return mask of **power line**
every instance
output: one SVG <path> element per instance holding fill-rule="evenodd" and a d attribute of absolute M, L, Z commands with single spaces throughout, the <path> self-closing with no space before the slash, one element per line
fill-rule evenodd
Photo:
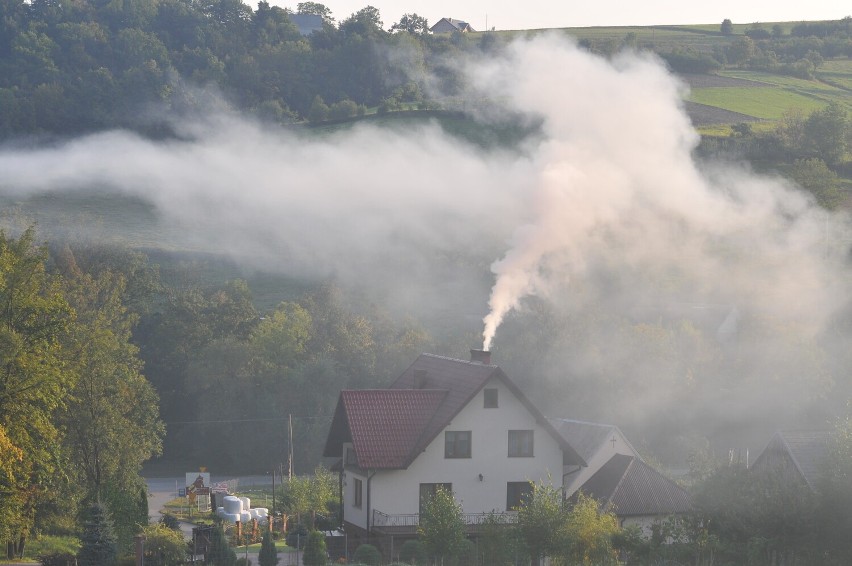
<path fill-rule="evenodd" d="M 211 424 L 261 422 L 280 422 L 287 421 L 289 417 L 277 417 L 274 418 L 233 419 L 213 420 L 178 421 L 169 421 L 165 422 L 166 425 L 185 424 Z M 301 420 L 330 420 L 334 415 L 317 415 L 315 416 L 293 416 L 294 419 Z"/>

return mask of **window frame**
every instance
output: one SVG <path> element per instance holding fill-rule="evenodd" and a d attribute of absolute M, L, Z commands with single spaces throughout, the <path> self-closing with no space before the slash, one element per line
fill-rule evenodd
<path fill-rule="evenodd" d="M 353 492 L 354 490 L 353 506 L 360 509 L 363 505 L 363 481 L 359 478 L 353 478 Z"/>
<path fill-rule="evenodd" d="M 472 457 L 472 431 L 468 430 L 466 431 L 445 431 L 444 455 L 445 459 L 463 459 Z M 466 452 L 459 449 L 465 447 L 465 437 L 466 439 Z"/>
<path fill-rule="evenodd" d="M 507 512 L 517 510 L 524 502 L 525 497 L 528 498 L 532 496 L 535 487 L 533 483 L 529 481 L 519 481 L 515 482 L 507 482 L 506 509 Z"/>
<path fill-rule="evenodd" d="M 534 448 L 534 430 L 508 430 L 508 457 L 513 458 L 534 457 L 535 453 Z"/>
<path fill-rule="evenodd" d="M 487 409 L 494 408 L 499 408 L 499 389 L 495 388 L 485 388 L 483 391 L 483 408 Z"/>

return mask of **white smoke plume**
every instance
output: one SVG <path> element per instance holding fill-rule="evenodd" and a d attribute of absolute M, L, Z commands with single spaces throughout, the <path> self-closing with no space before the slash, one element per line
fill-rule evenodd
<path fill-rule="evenodd" d="M 514 107 L 544 115 L 547 141 L 537 150 L 526 196 L 533 219 L 516 229 L 505 257 L 491 265 L 496 277 L 485 322 L 483 349 L 489 350 L 501 320 L 528 295 L 546 293 L 549 287 L 583 271 L 589 261 L 609 256 L 625 264 L 648 264 L 660 269 L 677 265 L 690 272 L 699 288 L 712 283 L 737 292 L 739 299 L 788 312 L 795 303 L 803 314 L 822 319 L 838 305 L 811 299 L 815 289 L 837 289 L 840 248 L 828 250 L 829 232 L 844 229 L 800 194 L 776 180 L 729 172 L 713 176 L 700 171 L 690 155 L 699 140 L 681 105 L 684 87 L 655 60 L 628 53 L 610 63 L 564 45 L 556 49 L 550 40 L 514 44 L 505 61 L 470 69 L 492 93 L 497 84 L 500 95 Z M 798 268 L 795 281 L 781 275 L 781 267 Z"/>
<path fill-rule="evenodd" d="M 543 130 L 517 150 L 484 149 L 452 137 L 435 124 L 390 129 L 362 125 L 343 132 L 301 134 L 269 128 L 229 115 L 179 125 L 179 139 L 153 141 L 128 132 L 106 132 L 37 148 L 7 146 L 0 148 L 0 196 L 8 203 L 62 195 L 115 194 L 151 209 L 148 225 L 132 227 L 146 243 L 225 254 L 254 269 L 308 277 L 327 277 L 372 290 L 375 299 L 416 313 L 429 312 L 456 319 L 470 313 L 481 319 L 492 283 L 483 344 L 487 351 L 506 316 L 534 294 L 554 312 L 576 312 L 593 303 L 624 311 L 649 299 L 724 303 L 790 323 L 807 339 L 818 335 L 849 304 L 848 223 L 845 216 L 822 211 L 805 193 L 776 178 L 752 174 L 744 167 L 697 165 L 692 153 L 698 139 L 682 107 L 683 85 L 654 59 L 627 53 L 611 62 L 586 53 L 561 36 L 539 37 L 515 42 L 500 56 L 468 62 L 462 74 L 471 84 L 471 99 L 502 104 L 507 115 L 528 114 Z M 681 400 L 643 347 L 617 349 L 605 350 L 575 346 L 570 360 L 552 369 L 559 379 L 587 375 L 611 375 L 613 392 L 631 391 L 609 405 L 642 414 L 661 414 Z M 802 391 L 798 382 L 786 389 L 762 377 L 774 373 L 758 366 L 778 358 L 785 348 L 758 343 L 754 351 L 738 353 L 738 359 L 753 359 L 754 371 L 711 390 L 721 402 L 734 396 L 738 413 L 751 415 L 761 402 L 771 411 Z M 64 223 L 98 238 L 101 228 L 58 213 L 45 229 Z M 822 372 L 821 352 L 814 352 L 811 366 Z M 552 349 L 576 343 L 566 334 Z M 705 394 L 700 382 L 690 400 Z"/>

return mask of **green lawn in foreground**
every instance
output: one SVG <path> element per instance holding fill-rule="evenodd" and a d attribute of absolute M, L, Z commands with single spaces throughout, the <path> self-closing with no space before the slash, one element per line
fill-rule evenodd
<path fill-rule="evenodd" d="M 777 120 L 782 118 L 785 113 L 791 109 L 800 109 L 806 114 L 823 107 L 827 104 L 818 99 L 771 86 L 754 88 L 718 87 L 695 89 L 689 95 L 689 100 L 698 103 L 716 107 L 766 120 Z"/>

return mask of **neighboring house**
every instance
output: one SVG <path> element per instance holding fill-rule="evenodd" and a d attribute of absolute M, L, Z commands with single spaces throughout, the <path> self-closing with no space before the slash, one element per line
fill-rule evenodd
<path fill-rule="evenodd" d="M 560 483 L 563 472 L 586 465 L 583 459 L 498 366 L 490 364 L 490 353 L 473 350 L 470 362 L 423 353 L 388 389 L 341 391 L 323 455 L 341 458 L 341 487 L 343 522 L 349 536 L 376 534 L 414 535 L 423 505 L 440 486 L 451 490 L 462 506 L 465 520 L 471 533 L 489 512 L 510 513 L 537 482 Z"/>
<path fill-rule="evenodd" d="M 550 422 L 560 434 L 577 452 L 588 466 L 566 470 L 563 476 L 563 486 L 565 497 L 570 496 L 575 492 L 598 470 L 615 454 L 622 454 L 641 459 L 638 453 L 632 446 L 617 426 L 587 422 L 576 420 L 557 418 L 549 418 Z"/>
<path fill-rule="evenodd" d="M 469 32 L 476 32 L 469 23 L 459 20 L 451 18 L 443 18 L 429 28 L 432 33 L 447 33 L 460 32 L 464 33 Z"/>
<path fill-rule="evenodd" d="M 774 477 L 786 483 L 797 483 L 806 485 L 810 489 L 816 493 L 823 462 L 826 458 L 831 432 L 826 430 L 814 431 L 780 431 L 776 433 L 751 467 L 752 473 Z"/>
<path fill-rule="evenodd" d="M 649 466 L 636 456 L 623 454 L 615 454 L 588 479 L 578 490 L 596 499 L 617 516 L 622 527 L 638 525 L 646 536 L 651 536 L 653 525 L 665 517 L 686 514 L 692 509 L 692 501 L 690 496 L 684 489 Z"/>
<path fill-rule="evenodd" d="M 312 14 L 298 14 L 290 13 L 288 15 L 290 19 L 297 27 L 301 36 L 307 36 L 311 34 L 315 31 L 323 30 L 323 21 L 321 16 Z"/>

